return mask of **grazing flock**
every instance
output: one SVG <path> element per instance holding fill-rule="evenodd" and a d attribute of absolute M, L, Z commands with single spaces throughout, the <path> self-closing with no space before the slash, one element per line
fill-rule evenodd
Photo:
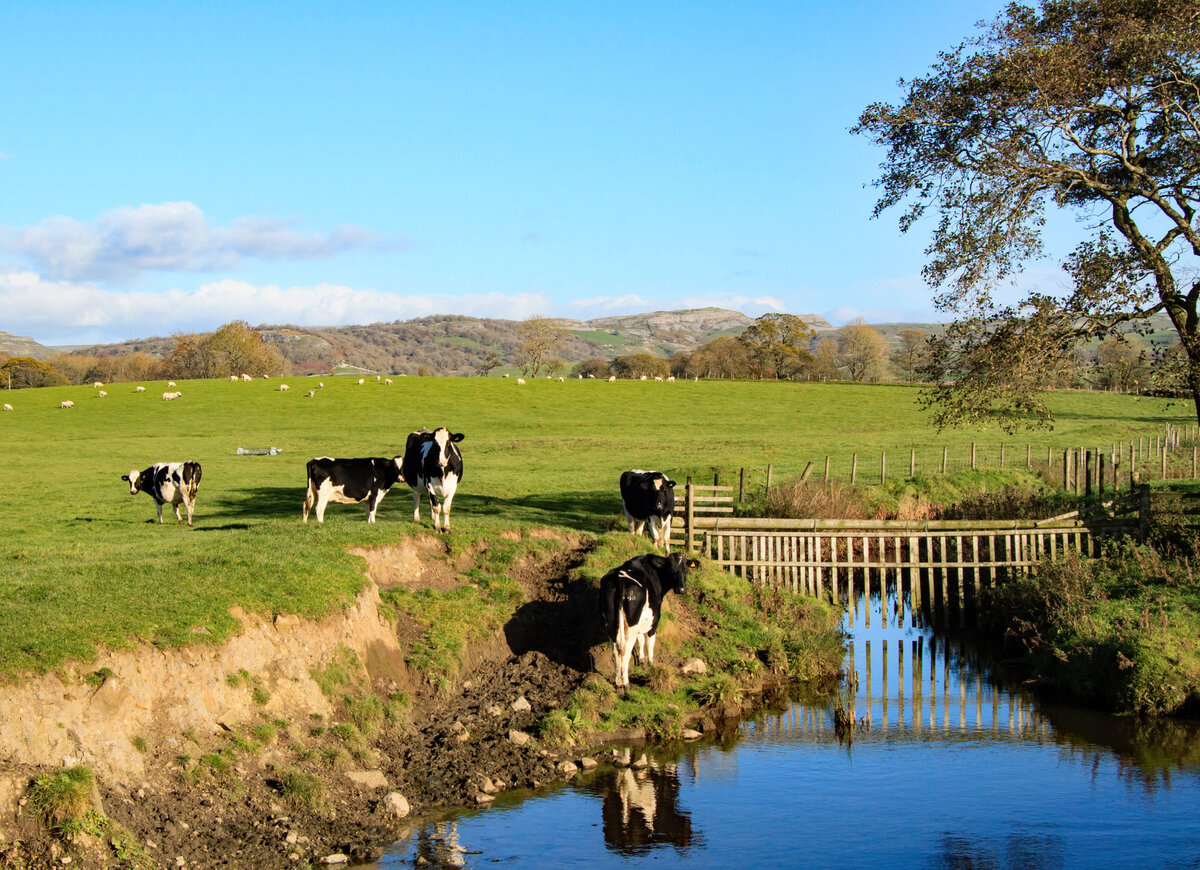
<path fill-rule="evenodd" d="M 664 596 L 671 592 L 686 593 L 686 573 L 700 563 L 669 552 L 676 483 L 661 472 L 633 469 L 621 473 L 619 481 L 622 505 L 630 533 L 640 536 L 648 526 L 652 543 L 667 555 L 645 554 L 633 558 L 605 574 L 600 581 L 599 612 L 612 647 L 616 687 L 622 691 L 628 687 L 630 662 L 635 652 L 639 662 L 653 664 L 656 636 Z M 311 511 L 321 525 L 328 504 L 365 504 L 367 523 L 373 523 L 382 498 L 402 479 L 413 490 L 414 503 L 413 520 L 419 522 L 422 493 L 426 494 L 435 531 L 449 532 L 451 507 L 463 473 L 463 458 L 458 446 L 466 436 L 443 427 L 413 431 L 408 437 L 403 454 L 392 457 L 338 458 L 317 456 L 306 463 L 307 481 L 302 508 L 302 521 L 306 523 Z M 132 470 L 120 479 L 128 482 L 130 495 L 145 491 L 156 503 L 158 524 L 163 524 L 163 505 L 171 504 L 178 522 L 183 522 L 180 505 L 187 511 L 187 524 L 191 528 L 202 470 L 199 462 L 157 463 L 142 471 Z M 173 400 L 183 395 L 179 392 L 163 392 L 163 400 Z M 72 407 L 69 399 L 61 407 Z"/>

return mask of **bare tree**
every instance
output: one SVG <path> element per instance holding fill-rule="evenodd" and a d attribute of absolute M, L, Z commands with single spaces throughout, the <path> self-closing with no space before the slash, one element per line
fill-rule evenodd
<path fill-rule="evenodd" d="M 516 351 L 516 361 L 526 375 L 537 377 L 539 371 L 557 358 L 564 336 L 564 331 L 551 319 L 538 315 L 534 315 L 521 323 L 518 330 L 519 342 Z"/>
<path fill-rule="evenodd" d="M 881 376 L 886 366 L 889 347 L 886 337 L 877 329 L 866 324 L 860 319 L 844 327 L 840 334 L 838 362 L 847 370 L 850 381 L 876 380 Z"/>
<path fill-rule="evenodd" d="M 890 359 L 895 370 L 906 382 L 912 382 L 919 379 L 921 369 L 926 360 L 926 345 L 928 338 L 927 334 L 921 330 L 911 329 L 904 329 L 897 334 L 898 344 L 896 348 L 891 354 Z"/>

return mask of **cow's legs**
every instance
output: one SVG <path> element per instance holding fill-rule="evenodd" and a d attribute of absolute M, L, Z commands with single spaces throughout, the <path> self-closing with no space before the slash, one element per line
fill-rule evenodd
<path fill-rule="evenodd" d="M 187 523 L 190 528 L 193 524 L 194 500 L 185 498 L 184 504 L 187 515 Z"/>
<path fill-rule="evenodd" d="M 384 493 L 382 491 L 378 493 L 369 494 L 365 501 L 366 505 L 367 523 L 375 523 L 375 516 L 378 506 L 382 499 Z"/>
<path fill-rule="evenodd" d="M 633 638 L 627 635 L 623 647 L 621 659 L 621 671 L 622 681 L 620 685 L 628 687 L 629 683 L 629 671 L 630 661 L 637 641 Z"/>
<path fill-rule="evenodd" d="M 329 501 L 320 494 L 318 494 L 315 507 L 316 519 L 318 524 L 323 524 L 325 510 Z"/>
<path fill-rule="evenodd" d="M 180 502 L 175 500 L 172 505 L 177 522 L 183 523 L 183 519 L 180 510 Z"/>
<path fill-rule="evenodd" d="M 306 490 L 302 511 L 302 518 L 303 522 L 307 523 L 309 514 L 316 500 L 315 488 L 310 484 Z"/>
<path fill-rule="evenodd" d="M 414 489 L 413 492 L 414 503 L 413 520 L 415 522 L 419 522 L 420 497 L 421 495 L 419 489 Z"/>
<path fill-rule="evenodd" d="M 439 531 L 439 523 L 441 522 L 442 504 L 434 494 L 431 489 L 428 492 L 431 510 L 432 523 L 435 531 Z M 448 515 L 446 521 L 448 525 Z"/>
<path fill-rule="evenodd" d="M 451 494 L 446 496 L 443 505 L 443 532 L 449 532 L 449 517 L 452 501 L 454 496 Z"/>
<path fill-rule="evenodd" d="M 656 635 L 649 635 L 646 639 L 646 644 L 648 656 L 648 664 L 654 664 L 654 654 Z"/>
<path fill-rule="evenodd" d="M 163 503 L 156 503 L 157 511 L 158 523 L 163 524 Z"/>

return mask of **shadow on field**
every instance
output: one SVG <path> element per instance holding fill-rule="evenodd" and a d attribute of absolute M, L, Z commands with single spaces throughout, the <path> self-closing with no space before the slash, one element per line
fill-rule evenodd
<path fill-rule="evenodd" d="M 457 495 L 454 504 L 454 514 L 497 517 L 517 522 L 529 522 L 570 527 L 583 531 L 603 530 L 615 521 L 619 526 L 622 516 L 619 494 L 607 491 L 583 491 L 535 494 L 509 499 L 486 496 L 474 496 L 464 493 Z M 428 509 L 427 500 L 422 499 L 423 514 Z"/>
<path fill-rule="evenodd" d="M 243 517 L 266 518 L 300 517 L 304 498 L 304 488 L 295 486 L 281 487 L 271 487 L 267 486 L 239 490 L 218 501 L 211 504 L 209 516 L 239 518 Z"/>
<path fill-rule="evenodd" d="M 202 525 L 201 520 L 197 517 L 196 523 L 193 527 L 193 532 L 208 532 L 238 530 L 243 530 L 251 528 L 250 523 L 228 523 L 220 525 Z"/>

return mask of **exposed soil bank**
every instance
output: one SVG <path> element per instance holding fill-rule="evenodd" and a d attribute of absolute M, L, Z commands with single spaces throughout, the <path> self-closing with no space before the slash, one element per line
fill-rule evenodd
<path fill-rule="evenodd" d="M 268 622 L 243 613 L 244 632 L 220 647 L 106 653 L 89 667 L 39 679 L 0 694 L 0 867 L 79 867 L 289 867 L 316 864 L 332 854 L 363 862 L 405 833 L 404 802 L 415 812 L 488 802 L 500 789 L 532 788 L 567 775 L 561 762 L 582 759 L 524 738 L 598 667 L 612 671 L 595 614 L 594 595 L 586 583 L 565 579 L 586 550 L 578 540 L 514 569 L 527 598 L 501 633 L 470 648 L 461 680 L 440 695 L 416 680 L 404 663 L 412 625 L 380 615 L 379 585 L 408 584 L 448 589 L 462 580 L 445 562 L 423 558 L 444 548 L 436 539 L 424 538 L 365 555 L 371 582 L 349 609 L 316 623 L 282 616 Z M 48 832 L 27 801 L 32 777 L 73 765 L 89 766 L 98 782 L 92 804 L 111 821 L 67 843 Z M 343 680 L 371 698 L 407 698 L 384 715 L 356 717 L 321 688 L 338 662 Z M 675 667 L 668 641 L 659 645 L 660 661 Z"/>

